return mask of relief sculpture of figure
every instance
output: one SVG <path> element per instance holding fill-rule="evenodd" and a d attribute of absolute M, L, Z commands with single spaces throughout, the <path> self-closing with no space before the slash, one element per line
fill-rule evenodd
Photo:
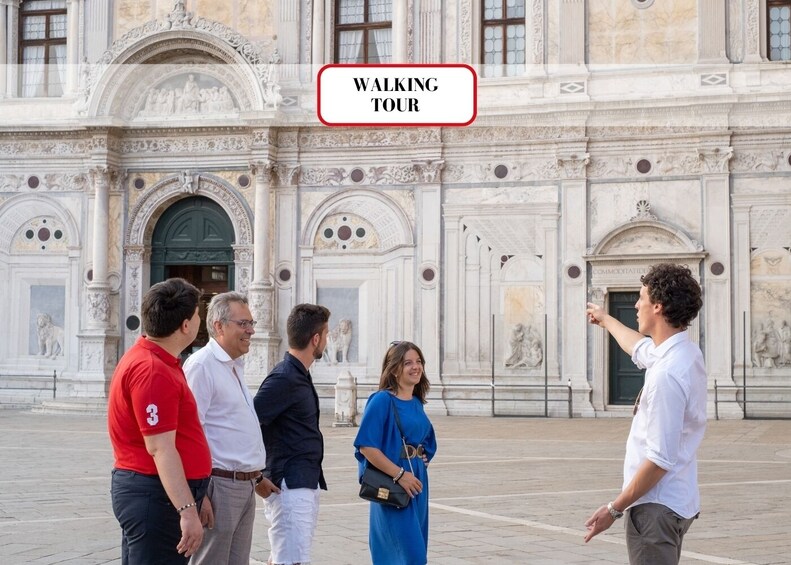
<path fill-rule="evenodd" d="M 339 361 L 338 356 L 340 353 L 342 363 L 348 363 L 348 356 L 352 335 L 352 322 L 347 319 L 341 319 L 336 327 L 328 333 L 327 344 L 325 351 L 325 357 L 330 364 L 335 365 Z"/>
<path fill-rule="evenodd" d="M 50 315 L 45 313 L 37 315 L 37 332 L 39 347 L 39 355 L 53 359 L 57 356 L 63 354 L 63 328 L 55 325 Z"/>
<path fill-rule="evenodd" d="M 513 368 L 524 367 L 537 367 L 543 362 L 543 352 L 541 338 L 532 326 L 528 330 L 524 324 L 518 323 L 513 327 L 510 340 L 511 354 L 505 362 L 505 366 Z"/>
<path fill-rule="evenodd" d="M 761 323 L 754 337 L 753 348 L 755 355 L 755 364 L 757 367 L 770 368 L 776 367 L 778 361 L 781 356 L 781 342 L 779 332 L 775 329 L 773 320 L 769 320 L 765 326 Z"/>
<path fill-rule="evenodd" d="M 782 321 L 779 333 L 782 351 L 781 362 L 784 365 L 791 365 L 791 328 L 785 320 Z"/>
<path fill-rule="evenodd" d="M 523 324 L 517 323 L 512 329 L 510 340 L 509 340 L 511 351 L 509 356 L 504 363 L 506 367 L 517 367 L 524 356 L 523 354 L 525 335 L 525 328 Z"/>

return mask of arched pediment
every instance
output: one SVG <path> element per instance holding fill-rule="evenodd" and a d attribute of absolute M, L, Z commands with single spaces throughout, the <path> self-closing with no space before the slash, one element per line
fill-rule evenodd
<path fill-rule="evenodd" d="M 130 214 L 130 218 L 125 237 L 125 246 L 137 247 L 150 246 L 154 229 L 158 219 L 169 206 L 177 201 L 194 195 L 205 196 L 221 206 L 230 219 L 234 230 L 237 245 L 246 246 L 252 245 L 252 212 L 243 200 L 225 180 L 210 174 L 200 174 L 196 183 L 190 183 L 189 190 L 185 189 L 184 179 L 179 175 L 169 177 L 151 186 L 135 205 Z"/>
<path fill-rule="evenodd" d="M 335 193 L 329 197 L 316 208 L 308 220 L 302 235 L 302 245 L 310 247 L 314 246 L 318 236 L 319 228 L 323 226 L 326 220 L 331 220 L 339 214 L 347 214 L 360 218 L 376 230 L 377 250 L 385 251 L 400 246 L 413 244 L 413 236 L 411 226 L 402 209 L 390 198 L 378 192 L 364 189 L 353 189 Z"/>
<path fill-rule="evenodd" d="M 702 253 L 702 247 L 700 243 L 692 239 L 681 229 L 656 220 L 639 220 L 622 225 L 608 233 L 600 242 L 587 251 L 590 257 L 603 257 L 644 255 L 672 255 Z"/>
<path fill-rule="evenodd" d="M 279 57 L 276 52 L 266 58 L 258 46 L 223 24 L 202 18 L 185 11 L 182 3 L 177 3 L 173 11 L 162 20 L 154 20 L 132 30 L 113 43 L 95 65 L 86 65 L 81 72 L 81 91 L 84 109 L 89 116 L 111 116 L 128 120 L 139 117 L 153 117 L 140 114 L 152 89 L 176 93 L 179 75 L 197 74 L 203 79 L 205 89 L 226 88 L 236 108 L 235 112 L 261 110 L 277 106 L 280 99 L 277 72 Z M 233 112 L 226 96 L 223 106 L 227 111 L 200 112 L 200 116 L 221 114 L 225 118 Z"/>
<path fill-rule="evenodd" d="M 69 211 L 63 208 L 53 200 L 36 195 L 20 195 L 9 199 L 0 206 L 0 252 L 9 252 L 12 242 L 19 231 L 29 221 L 36 218 L 54 218 L 65 233 L 64 241 L 69 248 L 80 248 L 80 235 L 77 225 Z"/>

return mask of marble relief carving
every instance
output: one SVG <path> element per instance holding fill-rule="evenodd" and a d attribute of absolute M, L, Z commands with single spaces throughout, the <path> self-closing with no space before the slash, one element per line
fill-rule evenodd
<path fill-rule="evenodd" d="M 349 349 L 351 344 L 353 328 L 351 320 L 345 318 L 340 320 L 337 326 L 328 333 L 326 347 L 324 353 L 325 359 L 332 365 L 336 365 L 339 361 L 344 364 L 348 362 Z"/>
<path fill-rule="evenodd" d="M 513 326 L 509 339 L 510 355 L 504 362 L 504 366 L 508 368 L 514 368 L 527 367 L 532 368 L 540 366 L 543 360 L 543 349 L 540 336 L 534 327 L 528 327 L 520 322 Z"/>
<path fill-rule="evenodd" d="M 731 163 L 731 171 L 736 172 L 769 171 L 776 171 L 783 161 L 784 154 L 782 150 L 753 152 L 741 150 L 735 154 Z"/>
<path fill-rule="evenodd" d="M 758 327 L 753 332 L 752 339 L 753 367 L 772 368 L 791 365 L 791 329 L 787 320 L 783 319 L 777 328 L 772 318 L 758 323 Z"/>
<path fill-rule="evenodd" d="M 87 306 L 89 319 L 94 321 L 103 322 L 109 322 L 110 316 L 110 304 L 109 293 L 102 291 L 92 291 L 90 290 L 86 292 L 87 298 Z"/>
<path fill-rule="evenodd" d="M 39 355 L 53 359 L 58 356 L 63 356 L 64 331 L 62 327 L 55 325 L 50 314 L 42 313 L 37 316 L 36 323 L 39 351 Z"/>
<path fill-rule="evenodd" d="M 193 74 L 189 74 L 183 87 L 177 88 L 152 88 L 147 93 L 144 106 L 138 113 L 138 117 L 152 117 L 226 113 L 235 113 L 239 110 L 234 101 L 227 86 L 214 86 L 200 89 Z"/>
<path fill-rule="evenodd" d="M 442 142 L 440 128 L 405 128 L 397 129 L 383 128 L 363 131 L 338 129 L 338 131 L 328 132 L 315 131 L 299 133 L 299 146 L 305 148 L 358 147 L 410 146 L 437 143 Z"/>

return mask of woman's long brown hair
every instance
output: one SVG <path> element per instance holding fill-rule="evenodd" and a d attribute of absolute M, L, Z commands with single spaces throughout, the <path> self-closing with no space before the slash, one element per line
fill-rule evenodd
<path fill-rule="evenodd" d="M 423 368 L 420 380 L 413 390 L 413 396 L 417 397 L 424 405 L 426 402 L 426 397 L 430 388 L 430 384 L 425 372 L 425 358 L 420 348 L 412 342 L 404 341 L 394 342 L 388 349 L 383 360 L 382 369 L 379 386 L 379 390 L 388 390 L 396 394 L 398 393 L 398 376 L 402 373 L 405 356 L 408 351 L 412 350 L 416 351 L 422 363 Z"/>

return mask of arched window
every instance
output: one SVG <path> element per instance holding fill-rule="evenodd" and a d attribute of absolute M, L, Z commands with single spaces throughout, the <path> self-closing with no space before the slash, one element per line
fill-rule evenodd
<path fill-rule="evenodd" d="M 335 7 L 335 63 L 362 63 L 373 64 L 390 62 L 392 53 L 392 0 L 338 0 Z"/>
<path fill-rule="evenodd" d="M 49 97 L 62 96 L 66 79 L 67 43 L 67 19 L 66 0 L 33 0 L 22 2 L 19 20 L 19 53 L 21 96 L 26 97 Z"/>

